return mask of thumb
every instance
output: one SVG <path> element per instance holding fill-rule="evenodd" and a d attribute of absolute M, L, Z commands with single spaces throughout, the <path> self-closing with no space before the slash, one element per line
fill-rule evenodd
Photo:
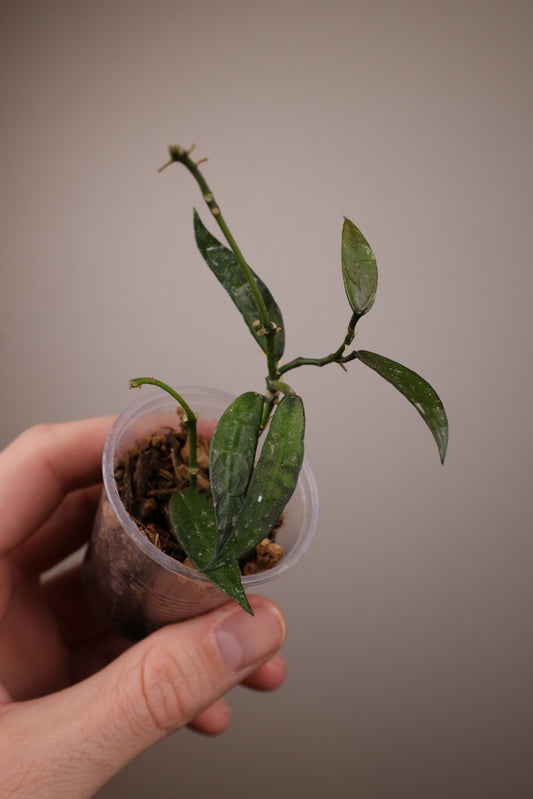
<path fill-rule="evenodd" d="M 0 725 L 6 733 L 2 739 L 12 743 L 1 752 L 0 764 L 7 767 L 8 786 L 13 785 L 13 794 L 22 799 L 26 797 L 82 799 L 90 796 L 130 761 L 150 746 L 189 722 L 235 685 L 257 669 L 281 647 L 285 636 L 285 621 L 279 608 L 269 599 L 258 596 L 251 599 L 255 614 L 253 618 L 231 603 L 203 616 L 163 628 L 129 649 L 106 668 L 84 681 L 57 694 L 8 706 L 0 718 Z M 17 745 L 24 739 L 25 764 L 31 763 L 30 770 L 19 763 L 18 773 L 9 778 L 9 768 L 16 769 Z"/>

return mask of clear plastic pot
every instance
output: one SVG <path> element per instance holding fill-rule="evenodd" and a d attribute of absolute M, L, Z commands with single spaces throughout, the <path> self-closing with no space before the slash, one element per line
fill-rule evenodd
<path fill-rule="evenodd" d="M 175 401 L 162 391 L 143 388 L 143 394 L 117 418 L 106 441 L 103 458 L 103 492 L 84 564 L 84 576 L 88 599 L 96 613 L 115 631 L 131 639 L 138 640 L 164 624 L 185 619 L 208 611 L 228 601 L 228 597 L 202 575 L 165 554 L 152 544 L 139 529 L 124 507 L 118 493 L 114 477 L 114 464 L 131 446 L 163 428 L 179 428 Z M 300 560 L 309 548 L 318 526 L 318 495 L 315 480 L 305 458 L 296 489 L 286 509 L 278 537 L 284 553 L 280 561 L 270 570 L 243 577 L 243 584 L 246 590 L 284 574 Z M 203 421 L 216 421 L 234 398 L 231 394 L 212 389 L 188 387 L 177 389 Z"/>

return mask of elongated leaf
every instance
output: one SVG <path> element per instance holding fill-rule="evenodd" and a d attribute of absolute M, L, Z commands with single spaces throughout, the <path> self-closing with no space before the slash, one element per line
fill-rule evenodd
<path fill-rule="evenodd" d="M 221 417 L 211 439 L 209 454 L 209 470 L 211 489 L 215 511 L 217 534 L 217 549 L 221 548 L 232 530 L 244 500 L 252 475 L 260 429 L 264 397 L 254 392 L 248 392 L 235 399 Z"/>
<path fill-rule="evenodd" d="M 197 569 L 202 570 L 212 559 L 215 551 L 216 535 L 216 528 L 215 517 L 213 508 L 205 496 L 192 489 L 188 488 L 172 494 L 169 503 L 169 517 L 175 535 L 191 561 Z"/>
<path fill-rule="evenodd" d="M 431 430 L 437 445 L 442 463 L 444 462 L 448 441 L 448 424 L 445 410 L 442 402 L 433 388 L 421 376 L 404 366 L 392 360 L 371 352 L 359 350 L 356 357 L 363 363 L 375 371 L 399 390 L 415 407 Z"/>
<path fill-rule="evenodd" d="M 242 586 L 238 562 L 234 561 L 217 568 L 208 570 L 204 568 L 212 559 L 215 551 L 216 531 L 214 511 L 206 497 L 189 488 L 172 495 L 169 504 L 169 516 L 174 533 L 194 566 L 201 571 L 221 590 L 234 600 L 245 610 L 254 615 Z"/>
<path fill-rule="evenodd" d="M 341 250 L 343 279 L 347 297 L 353 312 L 360 317 L 367 313 L 374 304 L 376 294 L 378 277 L 376 261 L 371 248 L 366 239 L 358 228 L 349 220 L 345 218 L 342 233 L 342 239 Z"/>
<path fill-rule="evenodd" d="M 205 570 L 204 573 L 216 586 L 237 603 L 252 616 L 254 614 L 242 585 L 238 560 L 229 563 L 213 569 Z"/>
<path fill-rule="evenodd" d="M 295 395 L 287 395 L 281 401 L 274 414 L 245 499 L 233 530 L 222 550 L 217 552 L 213 565 L 217 566 L 234 560 L 252 549 L 270 533 L 290 498 L 296 486 L 303 459 L 304 450 L 303 443 L 305 427 L 305 420 L 302 399 Z"/>
<path fill-rule="evenodd" d="M 203 224 L 198 214 L 194 210 L 194 228 L 197 245 L 206 263 L 230 296 L 243 317 L 250 331 L 263 351 L 266 352 L 265 335 L 259 335 L 256 323 L 260 318 L 260 314 L 256 299 L 238 261 L 233 252 L 214 237 Z M 274 349 L 276 361 L 282 357 L 285 344 L 284 328 L 281 312 L 268 288 L 254 272 L 254 276 L 271 320 L 279 329 L 274 338 Z"/>

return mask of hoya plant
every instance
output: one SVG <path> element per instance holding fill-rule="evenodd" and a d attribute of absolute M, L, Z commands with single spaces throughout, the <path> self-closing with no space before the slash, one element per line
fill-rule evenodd
<path fill-rule="evenodd" d="M 388 358 L 369 351 L 352 349 L 357 323 L 374 305 L 378 278 L 376 260 L 369 243 L 353 222 L 345 217 L 342 229 L 341 248 L 342 277 L 349 308 L 346 333 L 337 348 L 323 357 L 299 357 L 283 362 L 285 335 L 281 310 L 267 287 L 245 260 L 199 167 L 205 159 L 195 162 L 191 157 L 192 150 L 173 145 L 170 149 L 170 159 L 160 170 L 173 163 L 183 164 L 196 180 L 209 211 L 221 230 L 226 244 L 221 243 L 206 227 L 194 209 L 194 232 L 197 246 L 207 265 L 225 289 L 243 318 L 251 334 L 266 356 L 267 372 L 263 393 L 249 391 L 236 398 L 223 413 L 212 435 L 209 450 L 209 473 L 211 500 L 197 489 L 197 415 L 184 398 L 160 379 L 141 377 L 130 381 L 131 388 L 151 383 L 167 391 L 178 403 L 189 440 L 189 485 L 184 489 L 173 493 L 169 501 L 168 514 L 172 529 L 192 565 L 247 611 L 252 612 L 241 582 L 239 560 L 267 537 L 274 527 L 295 489 L 303 460 L 305 423 L 303 402 L 286 380 L 290 372 L 304 366 L 346 365 L 358 362 L 371 369 L 395 387 L 416 409 L 431 431 L 443 463 L 448 442 L 448 424 L 443 404 L 432 386 L 414 371 Z"/>

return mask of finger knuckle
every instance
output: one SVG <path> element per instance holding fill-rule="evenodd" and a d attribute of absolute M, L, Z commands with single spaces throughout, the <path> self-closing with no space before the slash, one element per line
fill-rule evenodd
<path fill-rule="evenodd" d="M 61 424 L 55 423 L 39 423 L 28 428 L 19 435 L 17 440 L 21 444 L 30 446 L 34 449 L 39 449 L 45 446 L 57 436 Z"/>
<path fill-rule="evenodd" d="M 198 659 L 192 657 L 190 653 L 182 650 L 178 656 L 168 648 L 161 646 L 152 646 L 146 650 L 142 658 L 140 670 L 140 688 L 142 709 L 141 714 L 159 731 L 166 734 L 177 729 L 187 723 L 201 708 L 202 698 L 211 691 L 212 685 L 207 672 Z"/>

